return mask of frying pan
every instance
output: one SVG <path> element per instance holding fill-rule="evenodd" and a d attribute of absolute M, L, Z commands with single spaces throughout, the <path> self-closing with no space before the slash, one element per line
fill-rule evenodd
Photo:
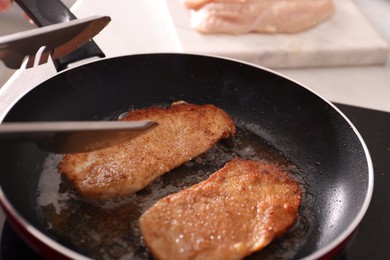
<path fill-rule="evenodd" d="M 4 117 L 5 122 L 33 121 L 100 120 L 133 108 L 139 108 L 170 103 L 179 100 L 200 104 L 211 103 L 225 110 L 241 128 L 249 130 L 288 158 L 296 166 L 303 189 L 303 206 L 309 213 L 310 223 L 305 230 L 304 240 L 293 248 L 294 254 L 287 257 L 297 259 L 329 259 L 335 257 L 351 240 L 368 207 L 373 189 L 373 176 L 372 163 L 366 145 L 353 125 L 336 107 L 307 88 L 270 70 L 249 64 L 224 58 L 190 54 L 163 53 L 159 54 L 142 54 L 103 59 L 63 71 L 37 86 L 18 101 Z M 49 154 L 30 144 L 0 145 L 0 200 L 9 222 L 31 247 L 47 258 L 58 257 L 74 259 L 88 257 L 79 250 L 64 242 L 62 238 L 48 231 L 37 205 L 37 190 L 44 163 Z M 288 251 L 292 248 L 281 248 Z"/>

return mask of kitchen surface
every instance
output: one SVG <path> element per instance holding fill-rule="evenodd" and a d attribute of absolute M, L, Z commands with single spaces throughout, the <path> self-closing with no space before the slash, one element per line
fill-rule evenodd
<path fill-rule="evenodd" d="M 182 29 L 177 29 L 174 18 L 177 14 L 171 15 L 172 7 L 168 5 L 169 1 L 160 0 L 156 1 L 146 0 L 135 4 L 134 1 L 120 1 L 115 5 L 88 0 L 73 1 L 69 0 L 64 2 L 72 7 L 73 12 L 80 18 L 88 17 L 94 15 L 111 15 L 112 21 L 108 27 L 94 39 L 103 50 L 107 57 L 112 57 L 140 53 L 167 52 L 183 52 L 188 44 L 180 38 L 179 34 Z M 307 86 L 327 99 L 332 101 L 381 110 L 390 111 L 390 104 L 387 100 L 390 96 L 389 84 L 390 80 L 390 59 L 388 54 L 382 60 L 385 64 L 358 66 L 337 66 L 293 68 L 272 68 L 286 76 Z M 352 0 L 354 11 L 358 13 L 359 21 L 369 28 L 370 33 L 375 34 L 376 40 L 380 42 L 385 41 L 388 47 L 390 40 L 390 33 L 387 28 L 390 23 L 390 17 L 386 14 L 390 13 L 390 2 L 386 0 Z M 33 28 L 33 25 L 27 23 L 22 11 L 15 5 L 9 13 L 0 15 L 0 35 L 4 35 L 9 33 Z M 0 85 L 4 84 L 14 71 L 8 69 L 0 63 Z M 137 25 L 142 22 L 142 26 Z"/>
<path fill-rule="evenodd" d="M 176 0 L 108 1 L 80 0 L 69 0 L 65 2 L 79 18 L 95 15 L 109 15 L 113 21 L 94 39 L 108 57 L 113 57 L 141 53 L 170 52 L 181 52 L 202 53 L 229 57 L 267 67 L 311 89 L 318 94 L 334 103 L 354 124 L 365 140 L 373 160 L 375 176 L 374 194 L 369 208 L 352 243 L 338 259 L 390 259 L 390 251 L 387 236 L 390 232 L 390 207 L 388 203 L 390 192 L 387 188 L 390 181 L 390 59 L 389 51 L 390 41 L 390 0 L 337 0 L 340 11 L 330 23 L 302 34 L 303 37 L 279 35 L 244 36 L 239 38 L 213 36 L 208 38 L 193 32 L 184 17 L 188 17 Z M 2 259 L 39 258 L 24 245 L 9 225 L 4 225 L 0 247 Z M 7 13 L 0 13 L 0 36 L 33 28 L 26 20 L 21 10 L 16 5 Z M 54 74 L 51 64 L 42 65 L 32 80 L 30 88 Z M 8 86 L 19 73 L 0 64 L 0 85 Z M 303 39 L 302 45 L 312 49 L 315 54 L 308 54 L 305 49 L 294 48 Z M 270 48 L 276 39 L 289 43 L 274 49 Z M 344 34 L 340 27 L 336 28 L 340 22 L 353 39 L 348 37 L 337 38 Z M 273 59 L 265 58 L 264 49 L 279 56 Z M 328 51 L 331 45 L 332 53 L 338 59 L 338 63 L 332 63 L 336 58 L 329 59 Z M 226 41 L 224 49 L 218 52 L 216 46 Z M 283 66 L 283 59 L 289 59 L 288 66 Z M 332 37 L 325 45 L 321 44 L 327 37 Z M 20 90 L 16 96 L 21 95 L 28 90 Z M 4 223 L 4 216 L 0 214 L 0 220 Z M 244 49 L 242 43 L 250 42 Z M 283 49 L 284 56 L 277 52 Z"/>

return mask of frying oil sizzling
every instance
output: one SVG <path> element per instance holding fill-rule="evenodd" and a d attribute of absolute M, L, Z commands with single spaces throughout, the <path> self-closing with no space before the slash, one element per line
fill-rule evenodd
<path fill-rule="evenodd" d="M 222 140 L 207 152 L 191 161 L 158 178 L 142 190 L 129 196 L 98 203 L 93 203 L 83 200 L 61 176 L 56 168 L 62 156 L 49 155 L 44 166 L 39 185 L 38 204 L 49 232 L 66 244 L 77 251 L 95 259 L 150 259 L 151 257 L 143 242 L 138 223 L 139 216 L 159 200 L 168 195 L 189 187 L 206 179 L 214 172 L 223 167 L 225 163 L 238 156 L 245 159 L 252 159 L 283 166 L 300 185 L 303 193 L 303 200 L 300 209 L 300 214 L 296 223 L 284 236 L 276 240 L 263 250 L 249 257 L 251 259 L 264 259 L 273 258 L 287 259 L 293 257 L 305 241 L 310 230 L 310 222 L 313 218 L 310 209 L 313 203 L 305 188 L 305 180 L 297 167 L 293 164 L 281 153 L 244 126 L 238 128 L 237 136 L 233 139 Z"/>

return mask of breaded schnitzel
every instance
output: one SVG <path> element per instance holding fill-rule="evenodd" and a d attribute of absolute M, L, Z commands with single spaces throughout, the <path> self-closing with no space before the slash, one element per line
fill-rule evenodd
<path fill-rule="evenodd" d="M 297 183 L 287 176 L 286 172 L 277 166 L 251 160 L 235 159 L 214 174 L 208 179 L 189 188 L 168 196 L 160 200 L 145 212 L 140 219 L 140 226 L 144 241 L 151 252 L 157 259 L 240 259 L 267 246 L 272 240 L 285 232 L 294 222 L 298 214 L 298 209 L 301 199 L 301 191 Z"/>
<path fill-rule="evenodd" d="M 158 126 L 142 135 L 112 147 L 87 153 L 65 155 L 59 165 L 59 169 L 84 197 L 95 199 L 104 199 L 131 194 L 143 188 L 156 178 L 161 175 L 205 152 L 222 138 L 227 138 L 235 134 L 236 127 L 232 119 L 223 110 L 211 105 L 199 105 L 183 103 L 178 103 L 167 108 L 155 107 L 130 111 L 122 120 L 150 120 L 158 122 Z"/>

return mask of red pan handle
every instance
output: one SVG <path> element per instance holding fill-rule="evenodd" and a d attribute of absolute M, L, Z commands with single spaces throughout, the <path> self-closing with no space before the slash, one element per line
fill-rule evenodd
<path fill-rule="evenodd" d="M 37 26 L 41 27 L 58 23 L 66 22 L 72 20 L 77 19 L 75 15 L 59 0 L 14 0 L 27 14 L 34 22 Z M 70 63 L 76 62 L 85 59 L 93 57 L 105 57 L 105 55 L 102 51 L 94 41 L 90 41 L 82 46 L 78 49 L 73 52 L 53 61 L 58 71 L 65 69 Z"/>

